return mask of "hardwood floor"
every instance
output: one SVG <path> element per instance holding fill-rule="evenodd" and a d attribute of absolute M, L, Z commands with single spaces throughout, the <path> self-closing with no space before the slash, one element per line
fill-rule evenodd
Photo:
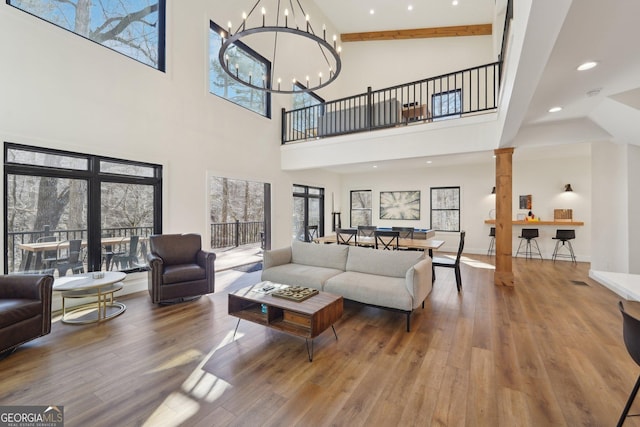
<path fill-rule="evenodd" d="M 335 339 L 330 329 L 316 338 L 314 360 L 309 364 L 303 340 L 248 322 L 240 322 L 237 338 L 232 338 L 237 319 L 227 315 L 227 296 L 224 290 L 191 303 L 162 307 L 152 305 L 146 292 L 123 298 L 128 310 L 120 317 L 99 325 L 76 326 L 54 323 L 51 334 L 20 347 L 18 351 L 0 362 L 0 405 L 64 405 L 66 426 L 157 426 L 294 425 L 385 426 L 389 425 L 482 426 L 613 426 L 616 422 L 640 370 L 627 354 L 622 338 L 622 321 L 616 305 L 619 297 L 587 278 L 589 264 L 514 259 L 515 289 L 493 286 L 492 257 L 469 255 L 462 267 L 463 291 L 458 295 L 452 269 L 439 269 L 433 292 L 412 317 L 412 332 L 405 332 L 405 315 L 346 302 L 344 316 L 335 326 L 340 340 Z M 232 277 L 231 289 L 258 280 L 259 272 Z M 627 302 L 626 307 L 634 314 L 640 313 L 640 303 Z M 640 425 L 640 418 L 629 418 L 625 426 Z M 640 403 L 630 413 L 640 412 Z"/>

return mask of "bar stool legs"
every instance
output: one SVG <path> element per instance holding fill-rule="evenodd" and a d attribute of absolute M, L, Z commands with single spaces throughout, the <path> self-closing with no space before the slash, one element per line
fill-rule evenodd
<path fill-rule="evenodd" d="M 573 249 L 572 245 L 571 240 L 575 238 L 575 230 L 556 230 L 556 236 L 551 239 L 557 240 L 554 251 L 552 256 L 552 260 L 555 261 L 559 257 L 571 258 L 572 262 L 577 263 L 575 255 Z M 564 248 L 570 253 L 564 254 L 558 252 L 563 248 Z"/>
<path fill-rule="evenodd" d="M 495 227 L 491 227 L 489 236 L 491 237 L 489 248 L 487 252 L 488 257 L 489 256 L 493 253 L 495 253 Z"/>
<path fill-rule="evenodd" d="M 538 229 L 522 229 L 521 234 L 519 237 L 521 239 L 516 254 L 516 258 L 521 250 L 522 244 L 525 243 L 525 246 L 523 251 L 525 255 L 525 258 L 531 259 L 533 255 L 538 255 L 542 261 L 543 259 L 536 238 L 539 237 L 539 233 Z M 533 244 L 535 244 L 535 249 L 534 251 Z"/>

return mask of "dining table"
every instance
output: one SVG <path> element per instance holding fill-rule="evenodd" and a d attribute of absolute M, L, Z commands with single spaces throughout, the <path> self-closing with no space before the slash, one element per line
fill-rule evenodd
<path fill-rule="evenodd" d="M 430 257 L 433 257 L 433 249 L 439 249 L 445 242 L 444 240 L 436 239 L 435 238 L 421 239 L 400 238 L 398 241 L 398 248 L 427 251 Z M 351 242 L 349 243 L 352 245 L 375 247 L 375 237 L 358 237 L 357 243 Z M 337 238 L 335 234 L 325 236 L 316 238 L 314 241 L 320 244 L 334 244 L 337 242 Z"/>

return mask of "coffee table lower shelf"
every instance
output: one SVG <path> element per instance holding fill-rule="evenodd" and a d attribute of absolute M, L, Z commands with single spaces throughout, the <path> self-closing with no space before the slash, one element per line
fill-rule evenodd
<path fill-rule="evenodd" d="M 331 326 L 337 340 L 337 334 L 333 325 L 343 314 L 343 297 L 322 292 L 306 300 L 299 302 L 291 301 L 254 291 L 262 287 L 262 283 L 239 290 L 229 294 L 228 305 L 228 313 L 237 318 L 236 331 L 242 319 L 296 336 L 305 338 L 309 360 L 313 361 L 313 339 Z"/>

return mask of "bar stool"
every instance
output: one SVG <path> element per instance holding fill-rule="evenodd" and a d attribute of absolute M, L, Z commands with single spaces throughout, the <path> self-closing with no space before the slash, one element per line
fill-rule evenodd
<path fill-rule="evenodd" d="M 491 227 L 489 237 L 491 237 L 490 242 L 489 248 L 487 252 L 487 255 L 490 256 L 492 252 L 495 253 L 495 246 L 494 248 L 495 242 L 495 227 Z"/>
<path fill-rule="evenodd" d="M 556 230 L 556 236 L 551 239 L 557 240 L 554 251 L 552 257 L 553 261 L 555 261 L 557 257 L 561 257 L 570 258 L 572 262 L 577 263 L 575 255 L 572 246 L 571 240 L 575 238 L 575 230 L 562 230 L 558 229 L 560 230 Z M 569 254 L 562 254 L 558 253 L 563 247 L 569 251 Z"/>
<path fill-rule="evenodd" d="M 532 255 L 538 255 L 542 261 L 543 259 L 538 245 L 536 239 L 539 235 L 539 229 L 529 229 L 523 228 L 519 237 L 521 240 L 518 249 L 516 253 L 516 257 L 517 257 L 521 249 L 523 242 L 526 242 L 524 249 L 525 258 L 532 258 Z M 535 251 L 533 248 L 532 241 L 535 245 Z"/>

